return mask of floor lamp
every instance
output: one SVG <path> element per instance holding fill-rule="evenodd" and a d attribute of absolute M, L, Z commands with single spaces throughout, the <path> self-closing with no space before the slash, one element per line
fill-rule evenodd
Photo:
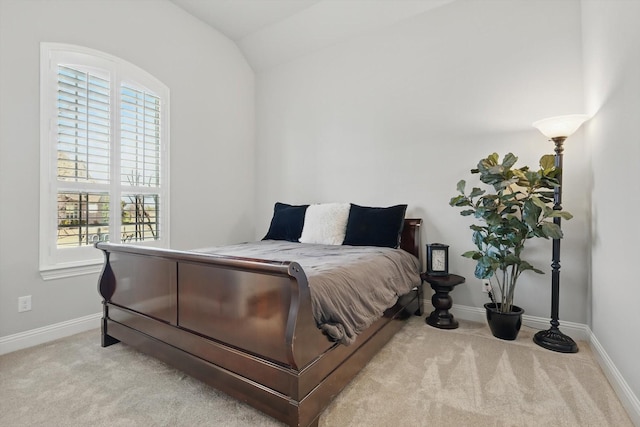
<path fill-rule="evenodd" d="M 552 260 L 552 289 L 550 329 L 537 332 L 532 340 L 537 344 L 550 350 L 565 353 L 574 353 L 579 350 L 574 340 L 559 330 L 559 298 L 560 276 L 560 239 L 553 239 Z M 567 115 L 548 118 L 534 122 L 533 126 L 555 143 L 555 167 L 562 170 L 563 162 L 563 142 L 576 131 L 589 117 L 585 115 Z M 554 210 L 561 210 L 562 192 L 562 171 L 558 179 L 560 185 L 554 189 Z M 561 227 L 561 217 L 554 217 L 554 223 Z"/>

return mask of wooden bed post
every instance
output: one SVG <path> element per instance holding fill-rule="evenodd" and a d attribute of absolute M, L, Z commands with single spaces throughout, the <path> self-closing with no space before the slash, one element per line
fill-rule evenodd
<path fill-rule="evenodd" d="M 101 320 L 101 346 L 105 347 L 121 342 L 108 334 L 107 329 L 108 309 L 108 303 L 115 290 L 115 277 L 111 268 L 109 260 L 109 254 L 106 250 L 100 249 L 103 251 L 105 258 L 105 264 L 98 283 L 98 292 L 102 295 L 103 299 L 102 303 L 103 307 L 103 316 Z"/>
<path fill-rule="evenodd" d="M 410 218 L 405 218 L 404 222 L 404 226 L 402 231 L 400 247 L 407 252 L 411 253 L 419 259 L 421 268 L 422 268 L 422 259 L 420 255 L 421 245 L 421 231 L 422 219 Z M 418 300 L 417 302 L 418 306 L 414 314 L 420 316 L 424 313 L 423 290 L 422 284 L 417 287 L 418 295 Z"/>

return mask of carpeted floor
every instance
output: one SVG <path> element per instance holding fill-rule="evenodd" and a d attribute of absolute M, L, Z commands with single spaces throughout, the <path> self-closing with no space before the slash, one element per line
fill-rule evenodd
<path fill-rule="evenodd" d="M 424 318 L 414 317 L 341 393 L 320 417 L 320 426 L 420 426 L 435 425 L 458 426 L 633 426 L 586 343 L 579 342 L 580 352 L 576 354 L 559 354 L 540 348 L 531 341 L 534 331 L 524 327 L 516 341 L 508 342 L 493 338 L 485 325 L 462 321 L 460 329 L 449 331 L 439 330 L 425 325 Z M 0 426 L 11 426 L 283 426 L 279 422 L 177 371 L 122 344 L 101 348 L 98 329 L 0 357 Z"/>

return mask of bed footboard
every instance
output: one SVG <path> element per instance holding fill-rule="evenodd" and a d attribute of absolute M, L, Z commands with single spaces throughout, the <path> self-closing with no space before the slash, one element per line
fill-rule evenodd
<path fill-rule="evenodd" d="M 106 347 L 120 341 L 161 360 L 291 426 L 317 426 L 320 414 L 340 391 L 404 324 L 403 319 L 421 313 L 422 295 L 421 286 L 404 296 L 375 323 L 360 335 L 352 345 L 346 346 L 330 341 L 317 326 L 313 317 L 307 276 L 297 263 L 269 261 L 99 242 L 95 246 L 104 252 L 105 262 L 98 286 L 103 299 L 102 345 Z M 404 246 L 417 256 L 420 220 L 408 220 L 411 232 L 403 231 Z"/>
<path fill-rule="evenodd" d="M 97 247 L 105 252 L 105 267 L 99 282 L 99 290 L 104 299 L 105 319 L 112 318 L 111 313 L 118 309 L 117 316 L 124 325 L 136 325 L 140 316 L 206 337 L 212 337 L 228 346 L 261 356 L 281 365 L 297 369 L 306 365 L 317 353 L 318 347 L 304 338 L 319 333 L 312 315 L 307 277 L 297 263 L 253 260 L 177 251 L 98 242 Z M 113 338 L 103 323 L 103 341 L 105 345 L 113 342 Z"/>

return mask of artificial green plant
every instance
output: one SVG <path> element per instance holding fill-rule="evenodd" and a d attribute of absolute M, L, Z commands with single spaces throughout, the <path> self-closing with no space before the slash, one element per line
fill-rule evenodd
<path fill-rule="evenodd" d="M 560 226 L 554 222 L 553 218 L 571 219 L 572 215 L 558 207 L 553 206 L 554 189 L 559 186 L 560 169 L 554 167 L 554 155 L 545 155 L 540 158 L 540 170 L 532 171 L 529 167 L 513 168 L 518 158 L 511 153 L 506 154 L 500 164 L 498 154 L 494 153 L 479 161 L 476 169 L 471 170 L 471 174 L 478 174 L 481 182 L 493 188 L 493 192 L 474 187 L 469 194 L 465 194 L 466 180 L 458 181 L 457 188 L 460 194 L 449 201 L 451 206 L 463 208 L 460 214 L 464 216 L 474 216 L 480 223 L 469 226 L 473 231 L 472 240 L 477 249 L 465 252 L 462 256 L 476 260 L 475 277 L 489 280 L 495 297 L 496 309 L 502 312 L 512 312 L 515 288 L 519 277 L 524 271 L 531 270 L 540 274 L 544 273 L 522 258 L 522 253 L 527 240 L 536 237 L 559 239 L 563 236 Z"/>

